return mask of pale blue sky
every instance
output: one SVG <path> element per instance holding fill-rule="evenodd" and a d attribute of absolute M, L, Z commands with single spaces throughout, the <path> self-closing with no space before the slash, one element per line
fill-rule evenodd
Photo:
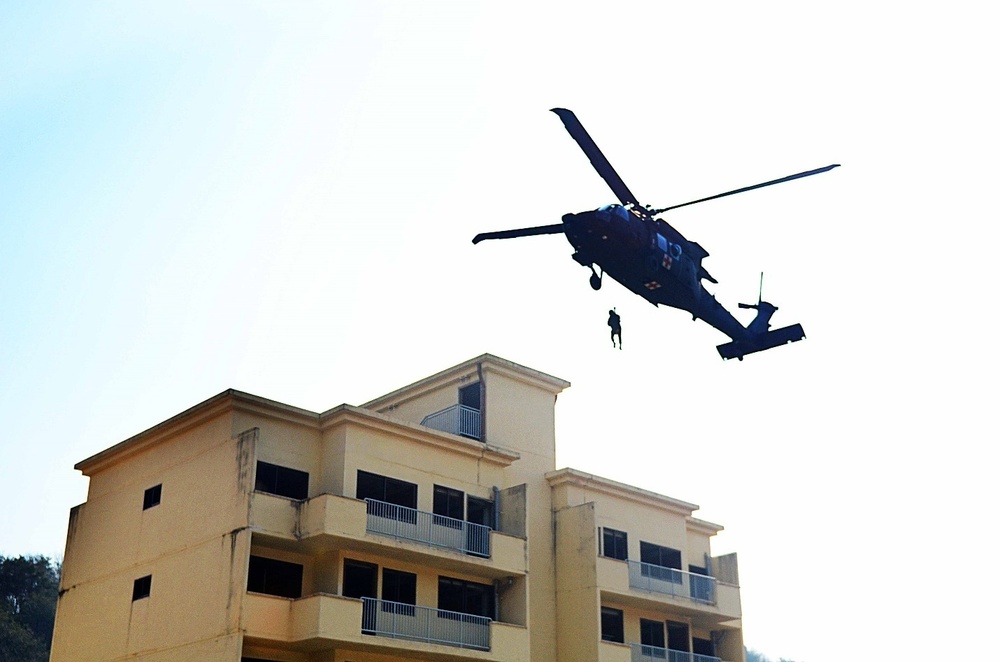
<path fill-rule="evenodd" d="M 923 9 L 901 3 L 716 3 L 692 10 L 677 3 L 638 4 L 429 2 L 219 3 L 3 3 L 0 13 L 0 501 L 0 554 L 62 554 L 68 509 L 86 498 L 86 482 L 72 465 L 230 386 L 317 411 L 345 402 L 357 404 L 486 351 L 573 381 L 557 405 L 558 462 L 700 504 L 702 516 L 727 526 L 715 549 L 740 553 L 747 644 L 771 654 L 817 662 L 855 656 L 912 660 L 979 655 L 996 580 L 974 563 L 992 550 L 996 429 L 992 306 L 997 218 L 996 41 L 974 2 Z M 653 308 L 611 282 L 596 294 L 559 235 L 471 246 L 476 232 L 558 222 L 560 215 L 614 199 L 549 108 L 573 108 L 639 199 L 661 207 L 839 161 L 843 168 L 815 177 L 670 213 L 668 221 L 712 253 L 704 264 L 720 282 L 713 290 L 728 307 L 754 298 L 761 269 L 767 298 L 780 307 L 774 324 L 803 323 L 807 341 L 725 365 L 713 348 L 726 338 L 677 311 Z M 623 314 L 626 351 L 612 353 L 603 322 L 611 305 Z M 943 617 L 925 608 L 929 595 L 962 608 Z M 953 642 L 923 634 L 940 626 L 958 615 Z"/>

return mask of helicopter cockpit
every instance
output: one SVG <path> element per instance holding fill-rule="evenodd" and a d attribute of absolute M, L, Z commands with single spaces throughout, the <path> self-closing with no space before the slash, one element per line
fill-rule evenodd
<path fill-rule="evenodd" d="M 604 221 L 610 221 L 613 217 L 617 217 L 622 220 L 627 221 L 629 220 L 629 213 L 622 205 L 614 204 L 608 204 L 597 209 L 597 214 L 598 218 Z"/>

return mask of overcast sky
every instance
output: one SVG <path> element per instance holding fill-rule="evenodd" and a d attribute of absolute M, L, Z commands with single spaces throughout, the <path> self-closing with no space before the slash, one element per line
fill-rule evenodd
<path fill-rule="evenodd" d="M 62 554 L 69 508 L 86 499 L 87 481 L 71 468 L 77 462 L 231 386 L 317 412 L 344 402 L 358 404 L 486 351 L 573 382 L 557 403 L 557 462 L 699 504 L 699 516 L 724 525 L 713 551 L 739 553 L 746 643 L 768 654 L 802 660 L 983 658 L 995 620 L 996 401 L 995 314 L 998 154 L 995 22 L 974 3 L 770 2 L 744 3 L 482 3 L 464 2 L 270 3 L 5 2 L 0 9 L 0 425 L 0 554 Z M 720 282 L 710 288 L 727 307 L 754 300 L 763 270 L 764 298 L 779 306 L 774 325 L 803 324 L 808 340 L 728 363 L 714 349 L 726 337 L 679 311 L 651 306 L 612 281 L 594 293 L 563 236 L 470 244 L 476 232 L 555 223 L 563 213 L 592 209 L 615 199 L 549 108 L 572 108 L 641 202 L 666 206 L 833 163 L 844 166 L 821 175 L 671 212 L 666 220 L 712 253 L 703 263 Z M 612 305 L 622 314 L 625 351 L 612 350 L 604 321 Z"/>

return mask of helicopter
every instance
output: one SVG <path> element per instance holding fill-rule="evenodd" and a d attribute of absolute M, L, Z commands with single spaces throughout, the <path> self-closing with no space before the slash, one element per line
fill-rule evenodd
<path fill-rule="evenodd" d="M 562 215 L 562 223 L 477 234 L 472 242 L 549 234 L 564 234 L 574 249 L 572 259 L 591 270 L 590 285 L 597 291 L 605 274 L 656 306 L 662 305 L 688 311 L 695 320 L 701 319 L 730 338 L 731 342 L 716 346 L 723 360 L 741 359 L 746 355 L 804 339 L 805 334 L 800 323 L 770 331 L 770 318 L 778 308 L 761 298 L 763 278 L 757 304 L 739 304 L 739 308 L 757 310 L 756 317 L 745 327 L 704 288 L 702 280 L 717 283 L 701 263 L 710 254 L 696 242 L 687 239 L 671 225 L 656 216 L 671 210 L 829 171 L 840 166 L 835 164 L 680 204 L 657 209 L 640 204 L 572 111 L 562 108 L 553 108 L 572 138 L 577 142 L 599 175 L 605 180 L 621 204 L 607 204 L 595 210 Z"/>

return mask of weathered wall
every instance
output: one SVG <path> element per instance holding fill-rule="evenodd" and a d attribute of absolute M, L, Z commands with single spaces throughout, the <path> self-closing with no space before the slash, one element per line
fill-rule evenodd
<path fill-rule="evenodd" d="M 240 602 L 245 584 L 247 533 L 248 476 L 253 440 L 233 438 L 231 416 L 219 416 L 179 435 L 168 437 L 121 462 L 104 467 L 92 475 L 89 501 L 72 511 L 51 658 L 53 662 L 86 660 L 105 661 L 128 655 L 165 655 L 165 651 L 194 642 L 229 641 L 239 627 Z M 150 598 L 132 601 L 133 581 L 147 575 L 152 575 Z M 162 483 L 161 503 L 144 511 L 142 507 L 145 489 Z M 204 650 L 228 649 L 229 644 L 212 643 Z"/>

